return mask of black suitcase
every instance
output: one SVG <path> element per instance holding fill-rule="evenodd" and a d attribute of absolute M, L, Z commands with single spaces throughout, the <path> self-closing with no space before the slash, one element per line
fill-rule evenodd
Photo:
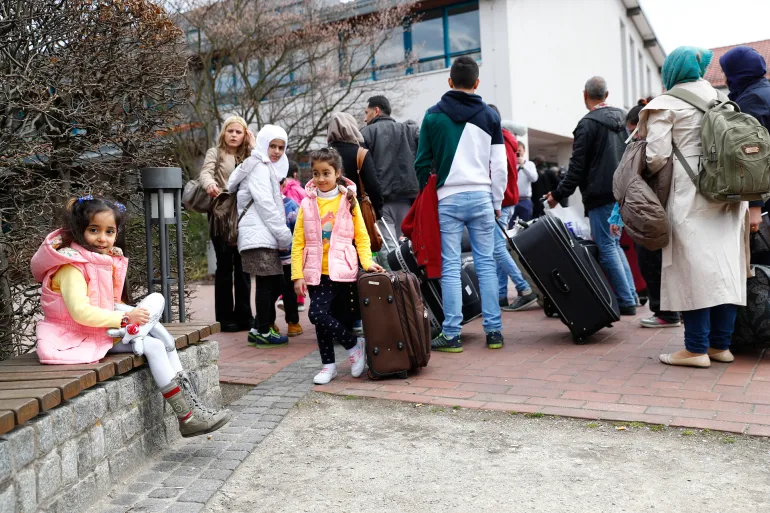
<path fill-rule="evenodd" d="M 519 256 L 522 263 L 546 298 L 544 309 L 557 313 L 562 321 L 571 331 L 575 343 L 582 344 L 591 335 L 605 327 L 611 327 L 612 323 L 620 320 L 619 306 L 615 295 L 596 259 L 591 254 L 593 244 L 579 241 L 559 219 L 548 216 L 540 218 L 508 241 Z"/>
<path fill-rule="evenodd" d="M 440 280 L 429 280 L 425 275 L 424 269 L 418 265 L 411 247 L 411 242 L 407 240 L 401 243 L 400 247 L 388 255 L 388 262 L 392 270 L 401 270 L 411 272 L 419 277 L 421 284 L 421 290 L 425 304 L 429 310 L 432 337 L 438 336 L 441 331 L 444 319 L 442 294 Z M 464 253 L 462 259 L 462 266 L 461 277 L 463 296 L 463 325 L 482 315 L 479 283 L 472 256 L 468 253 Z"/>

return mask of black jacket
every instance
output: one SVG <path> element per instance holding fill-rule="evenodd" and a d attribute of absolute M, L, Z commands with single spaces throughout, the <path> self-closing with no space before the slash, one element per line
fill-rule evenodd
<path fill-rule="evenodd" d="M 625 111 L 614 107 L 603 107 L 590 112 L 579 122 L 574 132 L 573 150 L 567 174 L 553 193 L 553 197 L 558 201 L 570 196 L 579 186 L 586 212 L 599 207 L 615 202 L 612 187 L 614 173 L 625 150 L 625 140 L 627 136 L 625 129 Z"/>
<path fill-rule="evenodd" d="M 371 152 L 374 162 L 384 201 L 410 200 L 415 198 L 419 190 L 417 178 L 414 166 L 419 136 L 419 129 L 416 125 L 401 123 L 386 115 L 381 115 L 374 119 L 365 127 L 361 131 L 367 147 Z"/>
<path fill-rule="evenodd" d="M 358 201 L 361 201 L 361 181 L 369 198 L 375 210 L 378 219 L 381 218 L 381 214 L 383 203 L 383 199 L 380 187 L 376 173 L 373 159 L 370 151 L 366 154 L 361 171 L 361 180 L 359 178 L 359 174 L 357 168 L 357 154 L 359 146 L 356 144 L 341 142 L 334 142 L 330 146 L 337 150 L 341 154 L 343 164 L 344 176 L 352 181 L 356 184 Z"/>

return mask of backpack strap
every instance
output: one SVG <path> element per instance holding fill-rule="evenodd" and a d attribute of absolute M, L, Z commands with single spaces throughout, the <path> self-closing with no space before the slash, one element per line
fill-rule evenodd
<path fill-rule="evenodd" d="M 368 150 L 364 148 L 359 146 L 356 157 L 357 163 L 357 172 L 359 181 L 359 185 L 361 192 L 362 197 L 366 196 L 366 193 L 363 184 L 361 176 L 361 172 L 365 158 L 365 157 L 368 152 Z"/>
<path fill-rule="evenodd" d="M 253 205 L 254 201 L 253 197 L 248 203 L 241 213 L 238 218 L 238 225 L 242 219 L 245 215 L 249 208 Z"/>
<path fill-rule="evenodd" d="M 698 178 L 681 152 L 677 146 L 672 144 L 674 152 L 677 158 L 683 166 L 686 172 L 697 189 L 698 187 Z"/>
<path fill-rule="evenodd" d="M 678 88 L 673 88 L 663 93 L 663 94 L 677 98 L 687 103 L 705 113 L 711 108 L 710 103 L 704 101 L 697 95 L 684 89 Z"/>

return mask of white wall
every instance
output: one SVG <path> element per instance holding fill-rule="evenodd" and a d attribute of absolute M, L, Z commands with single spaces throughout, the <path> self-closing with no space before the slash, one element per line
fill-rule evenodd
<path fill-rule="evenodd" d="M 646 94 L 646 66 L 650 66 L 653 91 L 661 91 L 661 82 L 658 70 L 632 23 L 625 15 L 625 8 L 619 0 L 480 0 L 482 46 L 481 83 L 478 92 L 487 102 L 497 104 L 504 117 L 538 130 L 569 138 L 576 124 L 586 112 L 582 95 L 585 81 L 592 76 L 601 75 L 607 80 L 610 93 L 609 103 L 622 107 L 630 107 L 637 101 L 635 97 L 630 105 L 625 105 L 623 90 L 624 84 L 630 88 L 630 65 L 637 65 L 637 52 L 629 60 L 627 78 L 624 83 L 621 52 L 620 21 L 626 25 L 626 37 L 634 38 L 636 49 L 643 48 L 642 84 L 644 91 L 639 86 L 637 95 Z M 405 78 L 412 93 L 402 107 L 394 110 L 394 116 L 399 119 L 411 118 L 420 122 L 426 109 L 435 103 L 447 88 L 448 69 Z"/>

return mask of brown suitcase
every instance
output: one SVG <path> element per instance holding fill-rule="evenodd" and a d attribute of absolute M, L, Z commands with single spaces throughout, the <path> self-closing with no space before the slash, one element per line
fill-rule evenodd
<path fill-rule="evenodd" d="M 362 320 L 366 344 L 368 375 L 372 380 L 388 376 L 407 377 L 407 372 L 427 365 L 431 354 L 431 346 L 428 313 L 422 302 L 419 280 L 414 274 L 402 271 L 391 273 L 364 273 L 359 276 L 358 287 Z"/>

